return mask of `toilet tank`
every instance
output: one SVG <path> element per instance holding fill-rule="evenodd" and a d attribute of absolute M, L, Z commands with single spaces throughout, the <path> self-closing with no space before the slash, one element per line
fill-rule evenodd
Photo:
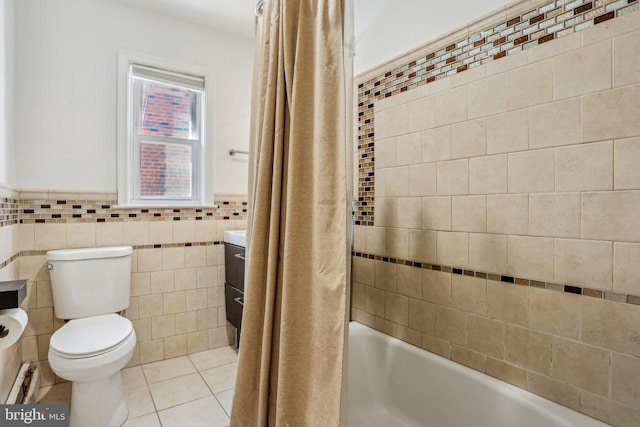
<path fill-rule="evenodd" d="M 47 252 L 47 265 L 50 273 L 55 315 L 59 319 L 74 319 L 118 312 L 127 308 L 130 302 L 131 263 L 132 246 L 119 246 L 117 247 L 107 247 L 53 250 Z"/>

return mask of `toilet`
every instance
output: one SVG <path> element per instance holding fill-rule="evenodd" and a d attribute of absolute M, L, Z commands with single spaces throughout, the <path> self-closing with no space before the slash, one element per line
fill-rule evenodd
<path fill-rule="evenodd" d="M 70 417 L 70 427 L 113 427 L 123 425 L 128 415 L 120 371 L 129 361 L 134 353 L 136 337 L 132 322 L 119 314 L 129 306 L 130 296 L 131 264 L 132 248 L 128 246 L 55 250 L 47 252 L 47 267 L 50 271 L 55 316 L 67 322 L 51 336 L 48 358 L 52 371 L 62 378 L 72 382 Z"/>

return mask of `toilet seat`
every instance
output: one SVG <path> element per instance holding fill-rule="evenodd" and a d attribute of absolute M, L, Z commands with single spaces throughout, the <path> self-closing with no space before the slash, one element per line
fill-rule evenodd
<path fill-rule="evenodd" d="M 111 314 L 71 320 L 53 334 L 50 341 L 50 347 L 61 357 L 69 359 L 78 359 L 98 356 L 113 350 L 127 340 L 134 332 L 131 321 L 117 314 Z"/>

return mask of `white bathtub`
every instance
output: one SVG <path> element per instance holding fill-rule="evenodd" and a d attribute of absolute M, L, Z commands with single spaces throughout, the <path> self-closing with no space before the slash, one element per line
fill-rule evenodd
<path fill-rule="evenodd" d="M 484 374 L 420 349 L 355 322 L 351 322 L 349 328 L 348 367 L 346 389 L 343 396 L 341 427 L 522 427 L 551 427 L 568 426 L 585 427 L 606 426 L 606 424 Z"/>

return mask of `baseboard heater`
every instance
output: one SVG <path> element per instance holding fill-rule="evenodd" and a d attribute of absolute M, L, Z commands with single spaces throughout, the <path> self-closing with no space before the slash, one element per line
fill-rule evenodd
<path fill-rule="evenodd" d="M 17 377 L 6 402 L 8 404 L 34 404 L 37 402 L 37 398 L 40 381 L 40 372 L 35 362 L 25 362 L 20 369 Z"/>

